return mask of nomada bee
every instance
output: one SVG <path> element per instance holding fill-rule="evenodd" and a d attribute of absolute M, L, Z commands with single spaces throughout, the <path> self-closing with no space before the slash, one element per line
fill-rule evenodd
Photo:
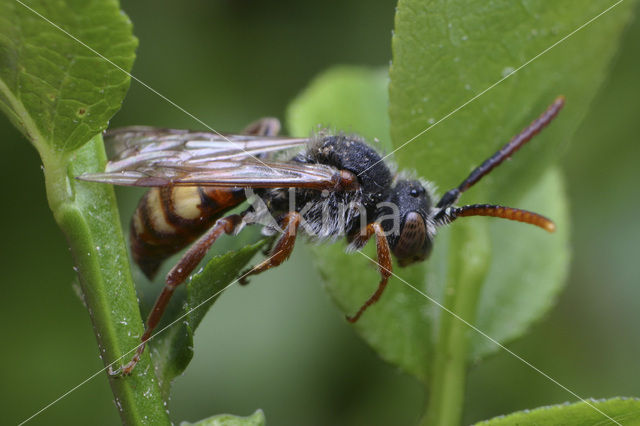
<path fill-rule="evenodd" d="M 166 276 L 165 285 L 147 319 L 145 331 L 135 355 L 122 369 L 123 374 L 130 374 L 140 358 L 146 342 L 159 322 L 175 288 L 186 280 L 221 234 L 235 235 L 247 224 L 262 224 L 267 233 L 281 232 L 270 257 L 241 275 L 241 284 L 249 277 L 279 265 L 291 255 L 298 234 L 303 233 L 318 241 L 332 241 L 345 236 L 351 250 L 361 249 L 371 237 L 375 236 L 380 279 L 377 289 L 348 321 L 353 323 L 380 298 L 392 273 L 392 253 L 401 267 L 425 260 L 430 254 L 437 229 L 463 216 L 491 216 L 533 224 L 550 232 L 555 230 L 554 222 L 538 214 L 515 208 L 487 204 L 455 206 L 461 194 L 509 157 L 552 121 L 564 104 L 564 97 L 559 97 L 538 118 L 474 170 L 459 186 L 448 191 L 437 202 L 431 184 L 392 172 L 379 153 L 358 136 L 322 133 L 310 138 L 289 138 L 277 136 L 281 124 L 274 118 L 262 119 L 247 127 L 242 135 L 224 135 L 206 132 L 140 127 L 129 127 L 106 131 L 105 140 L 117 152 L 103 173 L 81 175 L 82 180 L 120 185 L 151 187 L 141 200 L 131 221 L 130 234 L 132 257 L 148 278 L 152 278 L 164 260 L 190 245 L 180 260 Z M 258 200 L 239 214 L 224 215 L 245 201 L 251 192 Z M 276 160 L 276 154 L 295 149 L 299 152 L 283 162 Z"/>

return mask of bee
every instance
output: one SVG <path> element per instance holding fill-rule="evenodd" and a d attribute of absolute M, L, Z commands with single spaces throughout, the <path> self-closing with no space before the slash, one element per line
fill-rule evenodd
<path fill-rule="evenodd" d="M 561 95 L 539 117 L 468 175 L 460 185 L 448 191 L 436 202 L 436 195 L 431 184 L 393 171 L 379 153 L 358 136 L 322 132 L 309 138 L 289 138 L 277 136 L 280 126 L 278 119 L 268 118 L 254 122 L 239 135 L 144 127 L 129 127 L 107 131 L 104 139 L 116 152 L 104 172 L 79 176 L 81 180 L 120 185 L 151 188 L 140 201 L 129 227 L 132 258 L 149 278 L 153 277 L 164 260 L 190 246 L 166 276 L 165 285 L 148 317 L 140 345 L 131 361 L 122 367 L 121 374 L 130 374 L 143 353 L 145 344 L 158 324 L 175 289 L 186 280 L 218 238 L 224 234 L 235 235 L 247 224 L 261 224 L 266 234 L 280 233 L 268 258 L 242 274 L 240 282 L 244 284 L 248 276 L 258 274 L 279 265 L 290 257 L 298 234 L 305 234 L 314 240 L 331 242 L 344 237 L 348 243 L 348 250 L 358 250 L 375 236 L 380 277 L 377 289 L 348 321 L 353 323 L 380 298 L 392 273 L 392 254 L 401 267 L 425 260 L 430 254 L 437 229 L 461 217 L 474 216 L 490 216 L 529 223 L 553 233 L 555 226 L 551 220 L 536 213 L 515 208 L 488 204 L 455 206 L 461 195 L 530 140 L 554 119 L 565 103 Z M 249 199 L 257 200 L 240 213 L 224 215 Z M 298 152 L 282 161 L 276 157 L 291 150 Z"/>

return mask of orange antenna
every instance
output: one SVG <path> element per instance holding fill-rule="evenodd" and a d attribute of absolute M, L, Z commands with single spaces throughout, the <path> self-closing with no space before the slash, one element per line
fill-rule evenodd
<path fill-rule="evenodd" d="M 468 176 L 459 186 L 448 191 L 439 201 L 436 206 L 439 210 L 434 214 L 433 218 L 437 225 L 443 225 L 451 222 L 459 217 L 468 216 L 486 216 L 497 217 L 535 225 L 549 232 L 555 232 L 556 225 L 549 219 L 536 213 L 525 210 L 497 205 L 483 204 L 466 205 L 459 207 L 453 206 L 464 192 L 475 184 L 518 150 L 549 124 L 557 115 L 564 105 L 565 101 L 564 96 L 558 96 L 550 106 L 536 119 L 500 149 L 472 171 Z"/>
<path fill-rule="evenodd" d="M 537 226 L 549 232 L 554 232 L 556 228 L 554 222 L 547 218 L 534 212 L 515 208 L 496 205 L 482 204 L 475 204 L 473 205 L 467 205 L 459 207 L 450 207 L 445 209 L 442 219 L 445 223 L 449 223 L 459 217 L 472 216 L 488 216 L 502 218 L 530 224 Z"/>

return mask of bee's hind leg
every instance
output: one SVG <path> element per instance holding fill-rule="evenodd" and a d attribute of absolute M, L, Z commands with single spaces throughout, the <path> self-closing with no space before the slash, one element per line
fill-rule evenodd
<path fill-rule="evenodd" d="M 284 231 L 279 240 L 278 240 L 269 257 L 265 260 L 242 274 L 239 283 L 243 285 L 248 284 L 247 277 L 251 275 L 256 275 L 280 264 L 289 258 L 293 250 L 297 234 L 297 230 L 301 220 L 301 215 L 297 212 L 293 211 L 286 214 L 283 219 L 281 225 Z"/>
<path fill-rule="evenodd" d="M 129 375 L 139 361 L 147 341 L 151 336 L 153 331 L 157 326 L 176 287 L 184 282 L 193 271 L 219 236 L 223 233 L 233 234 L 242 221 L 242 215 L 232 215 L 220 219 L 201 237 L 195 242 L 183 256 L 177 265 L 172 268 L 166 278 L 165 286 L 155 303 L 147 319 L 145 332 L 141 338 L 141 343 L 137 348 L 135 354 L 127 364 L 117 371 L 110 370 L 110 375 Z M 245 128 L 243 133 L 247 135 L 268 137 L 277 136 L 281 127 L 279 120 L 275 118 L 262 118 L 252 123 Z M 278 265 L 290 255 L 290 250 L 285 258 L 279 261 Z M 291 251 L 293 248 L 293 242 L 291 242 Z M 295 241 L 295 229 L 293 232 Z M 275 255 L 273 261 L 276 262 Z"/>
<path fill-rule="evenodd" d="M 232 234 L 243 224 L 242 216 L 237 214 L 218 219 L 213 226 L 192 245 L 166 276 L 165 286 L 156 301 L 147 319 L 145 331 L 141 338 L 141 343 L 137 348 L 135 354 L 129 362 L 119 371 L 109 371 L 113 375 L 130 375 L 139 360 L 145 348 L 146 343 L 152 335 L 153 331 L 159 323 L 176 287 L 186 281 L 189 276 L 204 257 L 209 249 L 223 233 Z"/>

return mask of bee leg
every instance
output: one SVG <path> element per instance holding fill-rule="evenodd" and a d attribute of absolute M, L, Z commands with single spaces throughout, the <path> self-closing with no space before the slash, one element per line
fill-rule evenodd
<path fill-rule="evenodd" d="M 135 355 L 132 358 L 121 370 L 121 375 L 130 375 L 139 360 L 145 348 L 146 342 L 151 336 L 153 331 L 157 326 L 174 291 L 177 286 L 183 283 L 200 262 L 217 238 L 224 233 L 228 234 L 232 234 L 242 222 L 242 216 L 238 215 L 231 215 L 217 220 L 211 228 L 191 246 L 181 259 L 170 271 L 167 275 L 165 282 L 165 286 L 156 301 L 147 319 L 145 331 L 141 338 L 141 344 L 137 347 Z M 120 372 L 112 372 L 114 376 Z"/>
<path fill-rule="evenodd" d="M 242 133 L 246 135 L 265 136 L 277 136 L 281 128 L 280 121 L 276 118 L 266 117 L 268 118 L 262 118 L 250 124 L 244 129 Z"/>
<path fill-rule="evenodd" d="M 239 283 L 243 285 L 248 284 L 247 277 L 251 275 L 256 275 L 280 264 L 289 258 L 293 250 L 297 233 L 297 230 L 301 220 L 300 214 L 294 211 L 286 214 L 282 221 L 281 225 L 284 229 L 284 233 L 277 242 L 269 258 L 243 273 Z"/>
<path fill-rule="evenodd" d="M 388 280 L 392 273 L 392 265 L 389 246 L 382 227 L 379 223 L 375 222 L 366 226 L 366 235 L 356 237 L 362 240 L 359 244 L 363 245 L 374 233 L 376 237 L 377 255 L 378 268 L 381 278 L 377 289 L 369 299 L 363 304 L 355 315 L 346 317 L 350 323 L 355 323 L 369 306 L 377 302 L 387 285 Z"/>

